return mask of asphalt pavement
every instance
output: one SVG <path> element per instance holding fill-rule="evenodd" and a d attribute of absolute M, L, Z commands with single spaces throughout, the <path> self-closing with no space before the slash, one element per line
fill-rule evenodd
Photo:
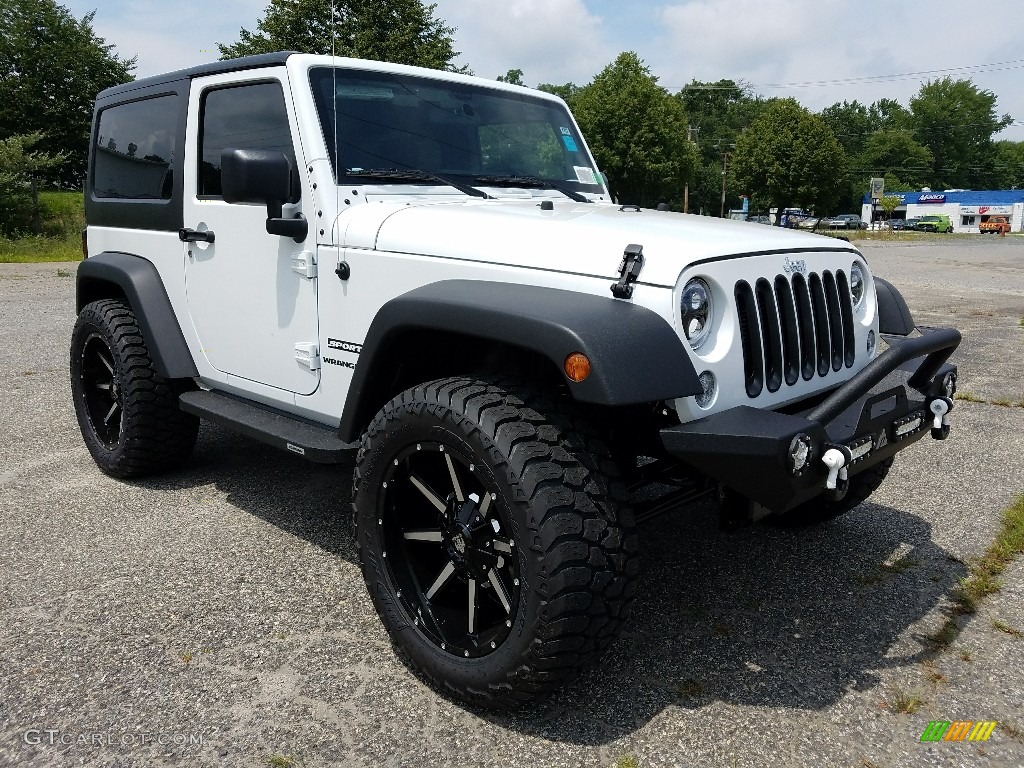
<path fill-rule="evenodd" d="M 987 402 L 957 402 L 949 441 L 923 440 L 901 455 L 887 481 L 870 500 L 836 521 L 802 532 L 763 524 L 724 535 L 707 504 L 644 525 L 645 568 L 630 628 L 594 669 L 528 714 L 496 716 L 469 711 L 428 689 L 397 657 L 365 594 L 350 530 L 347 471 L 314 465 L 205 424 L 189 465 L 171 474 L 136 482 L 119 482 L 98 472 L 81 441 L 70 401 L 66 354 L 74 313 L 74 265 L 0 265 L 0 765 L 21 766 L 638 766 L 1024 766 L 1024 637 L 1005 630 L 1024 630 L 1024 561 L 1004 573 L 1004 587 L 974 615 L 959 618 L 959 633 L 944 650 L 928 639 L 946 620 L 953 587 L 996 532 L 1001 511 L 1024 489 L 1024 407 L 991 403 L 1024 401 L 1024 237 L 902 244 L 878 239 L 861 243 L 872 270 L 900 286 L 921 325 L 958 325 L 966 338 L 955 358 L 961 368 L 960 387 Z M 995 720 L 1001 724 L 987 742 L 922 743 L 919 738 L 930 720 Z"/>

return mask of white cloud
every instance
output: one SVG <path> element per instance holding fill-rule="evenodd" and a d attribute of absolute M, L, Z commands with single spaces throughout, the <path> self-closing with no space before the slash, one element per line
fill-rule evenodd
<path fill-rule="evenodd" d="M 468 64 L 478 76 L 493 78 L 515 68 L 523 70 L 525 82 L 531 85 L 542 82 L 585 84 L 620 52 L 601 17 L 590 12 L 582 0 L 518 0 L 500 4 L 485 0 L 437 0 L 437 17 L 456 27 L 456 49 L 462 52 L 461 61 Z"/>
<path fill-rule="evenodd" d="M 929 71 L 1024 58 L 1014 24 L 978 22 L 1019 17 L 1019 6 L 1014 0 L 988 0 L 983 9 L 967 6 L 957 0 L 930 0 L 926 11 L 914 4 L 853 3 L 846 0 L 776 0 L 770 3 L 756 0 L 692 0 L 662 5 L 660 15 L 663 26 L 648 61 L 666 86 L 680 87 L 693 80 L 741 79 L 751 83 L 764 96 L 792 96 L 814 110 L 839 101 L 856 99 L 869 103 L 884 96 L 906 102 L 929 76 L 912 76 L 897 80 L 781 88 L 768 86 Z M 1024 121 L 1024 98 L 1017 84 L 1024 69 L 1018 66 L 1000 71 L 963 70 L 949 73 L 955 77 L 970 78 L 980 87 L 996 92 L 1000 114 L 1007 112 Z M 1006 132 L 1011 138 L 1024 139 L 1024 126 Z"/>

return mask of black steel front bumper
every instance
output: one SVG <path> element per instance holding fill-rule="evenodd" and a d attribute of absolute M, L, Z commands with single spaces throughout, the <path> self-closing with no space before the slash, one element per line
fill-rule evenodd
<path fill-rule="evenodd" d="M 851 476 L 894 455 L 929 432 L 938 439 L 944 439 L 949 431 L 948 409 L 952 407 L 952 393 L 944 385 L 948 373 L 955 387 L 956 367 L 946 362 L 962 338 L 956 329 L 919 328 L 920 337 L 882 336 L 890 346 L 854 377 L 805 410 L 782 412 L 739 406 L 701 419 L 661 430 L 661 441 L 668 452 L 724 485 L 775 512 L 783 512 L 826 491 L 841 497 Z M 799 468 L 793 454 L 796 440 L 810 449 L 806 462 Z M 841 455 L 841 466 L 830 472 L 825 457 L 834 465 Z"/>

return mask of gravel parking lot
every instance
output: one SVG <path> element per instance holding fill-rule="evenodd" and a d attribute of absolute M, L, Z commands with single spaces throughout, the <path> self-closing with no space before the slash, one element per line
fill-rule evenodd
<path fill-rule="evenodd" d="M 924 440 L 905 452 L 875 498 L 837 521 L 803 532 L 760 525 L 730 535 L 719 533 L 712 509 L 702 505 L 644 526 L 645 572 L 630 628 L 596 669 L 526 716 L 479 715 L 438 696 L 400 663 L 364 592 L 346 507 L 348 477 L 204 424 L 195 456 L 183 472 L 139 482 L 117 482 L 98 472 L 81 441 L 70 402 L 66 352 L 73 319 L 74 265 L 0 265 L 0 542 L 0 765 L 381 766 L 911 766 L 1024 766 L 1024 637 L 994 627 L 1024 630 L 1024 561 L 1006 571 L 1004 589 L 959 622 L 959 635 L 943 650 L 928 639 L 947 617 L 950 591 L 997 531 L 1000 513 L 1024 487 L 1024 237 L 903 244 L 868 240 L 861 245 L 875 272 L 901 286 L 920 325 L 956 324 L 962 331 L 960 388 L 987 402 L 957 402 L 949 441 Z M 929 720 L 997 720 L 1001 725 L 986 743 L 919 743 Z M 915 713 L 898 713 L 900 698 L 921 700 Z"/>

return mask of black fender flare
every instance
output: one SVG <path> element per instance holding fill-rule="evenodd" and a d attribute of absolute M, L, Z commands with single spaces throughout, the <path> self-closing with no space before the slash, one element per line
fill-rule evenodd
<path fill-rule="evenodd" d="M 109 288 L 115 285 L 124 296 L 134 312 L 154 365 L 159 374 L 167 379 L 193 378 L 199 375 L 159 273 L 154 264 L 142 257 L 122 252 L 106 251 L 82 261 L 77 269 L 76 313 L 93 301 L 115 295 Z"/>
<path fill-rule="evenodd" d="M 878 305 L 879 325 L 880 333 L 906 336 L 910 334 L 916 326 L 909 308 L 905 300 L 897 288 L 887 281 L 875 276 L 874 281 Z"/>
<path fill-rule="evenodd" d="M 580 351 L 591 360 L 591 374 L 581 383 L 572 382 L 561 373 L 576 401 L 612 406 L 641 404 L 698 394 L 703 390 L 687 349 L 668 322 L 652 310 L 623 300 L 553 288 L 475 280 L 446 280 L 422 286 L 384 303 L 370 325 L 351 383 L 339 427 L 342 440 L 355 441 L 374 414 L 368 411 L 381 383 L 376 374 L 389 349 L 405 332 L 427 330 L 457 333 L 517 346 L 538 353 L 549 360 L 562 372 L 566 356 Z"/>

